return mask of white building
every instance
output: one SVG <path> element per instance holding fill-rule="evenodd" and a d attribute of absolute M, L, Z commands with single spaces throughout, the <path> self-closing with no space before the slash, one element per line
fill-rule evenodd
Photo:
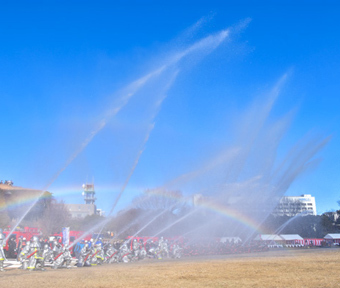
<path fill-rule="evenodd" d="M 83 184 L 83 190 L 84 188 L 82 195 L 84 199 L 85 203 L 86 204 L 65 204 L 69 211 L 73 219 L 74 218 L 83 218 L 87 216 L 95 215 L 104 216 L 105 212 L 101 209 L 97 209 L 96 205 L 95 204 L 96 199 L 95 195 L 96 193 L 94 189 L 94 184 Z"/>
<path fill-rule="evenodd" d="M 65 205 L 68 209 L 70 213 L 72 218 L 82 218 L 96 214 L 96 206 L 93 204 L 65 204 Z"/>
<path fill-rule="evenodd" d="M 288 216 L 292 217 L 297 215 L 298 214 L 302 213 L 306 215 L 316 215 L 316 211 L 315 198 L 308 194 L 303 194 L 305 195 L 297 196 L 286 196 L 281 198 L 279 203 L 272 213 L 273 215 L 278 216 Z"/>

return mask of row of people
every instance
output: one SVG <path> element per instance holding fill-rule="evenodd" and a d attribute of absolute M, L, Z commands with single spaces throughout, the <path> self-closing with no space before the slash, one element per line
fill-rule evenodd
<path fill-rule="evenodd" d="M 147 257 L 159 259 L 166 258 L 181 258 L 182 255 L 186 256 L 209 255 L 215 254 L 219 255 L 237 253 L 244 253 L 265 251 L 269 247 L 252 244 L 248 245 L 243 245 L 239 243 L 223 243 L 219 242 L 201 243 L 192 243 L 188 242 L 181 245 L 175 241 L 170 242 L 162 237 L 156 242 L 149 240 L 144 243 L 142 239 L 138 241 L 134 239 L 120 242 L 108 243 L 103 244 L 101 238 L 97 241 L 80 241 L 74 249 L 75 257 L 72 257 L 70 248 L 61 244 L 56 238 L 50 243 L 39 241 L 38 236 L 34 236 L 24 245 L 22 245 L 18 251 L 18 259 L 21 264 L 21 269 L 28 270 L 45 270 L 46 265 L 55 269 L 64 267 L 69 269 L 73 264 L 79 267 L 100 265 L 104 263 L 113 263 L 138 261 Z M 5 245 L 5 236 L 0 228 L 0 271 L 4 271 L 4 261 L 6 258 L 3 249 Z"/>
<path fill-rule="evenodd" d="M 19 260 L 21 263 L 21 269 L 26 270 L 45 270 L 45 265 L 48 264 L 53 268 L 56 269 L 60 267 L 64 267 L 69 268 L 72 260 L 72 257 L 70 251 L 67 247 L 60 244 L 57 240 L 53 241 L 53 248 L 47 243 L 45 243 L 42 248 L 37 236 L 33 236 L 30 241 L 28 241 L 19 254 Z"/>
<path fill-rule="evenodd" d="M 104 263 L 112 263 L 125 262 L 123 263 L 142 260 L 147 257 L 161 259 L 164 257 L 181 258 L 181 249 L 178 244 L 174 244 L 169 247 L 168 242 L 161 237 L 158 242 L 154 242 L 150 241 L 145 243 L 142 240 L 138 241 L 135 239 L 130 241 L 116 242 L 114 244 L 108 243 L 104 245 L 101 243 L 96 243 L 95 245 L 91 245 L 91 241 L 89 242 L 84 241 L 84 245 L 80 251 L 76 252 L 78 260 L 78 267 L 87 266 L 91 266 Z"/>
<path fill-rule="evenodd" d="M 162 259 L 162 257 L 166 257 L 181 258 L 181 248 L 176 244 L 172 244 L 169 248 L 169 242 L 161 237 L 158 242 L 149 241 L 144 245 L 143 240 L 139 242 L 135 239 L 131 241 L 115 242 L 113 245 L 107 242 L 104 246 L 100 238 L 97 242 L 92 241 L 80 241 L 81 250 L 74 249 L 76 257 L 72 257 L 70 248 L 63 245 L 56 238 L 50 243 L 44 242 L 35 235 L 28 241 L 22 240 L 18 246 L 17 250 L 18 256 L 18 260 L 21 264 L 21 269 L 30 271 L 37 270 L 45 270 L 45 266 L 50 266 L 55 269 L 64 267 L 70 268 L 71 264 L 75 264 L 79 267 L 100 265 L 104 263 L 109 263 L 128 262 L 141 260 L 146 257 Z M 4 271 L 3 264 L 6 258 L 3 249 L 5 245 L 5 236 L 0 228 L 0 271 Z"/>

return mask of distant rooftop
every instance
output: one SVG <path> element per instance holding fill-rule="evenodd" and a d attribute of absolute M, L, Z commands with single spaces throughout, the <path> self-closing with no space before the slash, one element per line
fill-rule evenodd
<path fill-rule="evenodd" d="M 24 191 L 37 192 L 41 192 L 41 190 L 39 190 L 27 188 L 16 186 L 14 186 L 6 184 L 0 184 L 0 190 L 13 191 Z"/>

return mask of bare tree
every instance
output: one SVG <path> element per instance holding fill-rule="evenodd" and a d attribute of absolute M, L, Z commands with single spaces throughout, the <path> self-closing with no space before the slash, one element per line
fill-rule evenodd
<path fill-rule="evenodd" d="M 56 199 L 52 199 L 48 205 L 47 206 L 43 214 L 43 217 L 39 220 L 38 221 L 38 225 L 44 236 L 49 236 L 53 234 L 53 233 L 57 233 L 61 232 L 62 228 L 63 227 L 67 226 L 71 217 L 70 213 L 66 206 L 65 206 L 63 201 L 58 202 Z"/>
<path fill-rule="evenodd" d="M 10 223 L 10 219 L 7 213 L 7 211 L 1 211 L 0 214 L 0 228 L 4 228 L 6 226 Z"/>
<path fill-rule="evenodd" d="M 6 204 L 4 194 L 0 189 L 0 207 L 4 207 L 2 211 L 0 211 L 0 228 L 2 228 L 6 226 L 10 223 L 10 218 L 8 214 L 7 207 L 6 209 Z"/>

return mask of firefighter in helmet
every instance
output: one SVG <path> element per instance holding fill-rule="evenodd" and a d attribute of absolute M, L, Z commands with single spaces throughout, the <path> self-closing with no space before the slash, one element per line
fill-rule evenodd
<path fill-rule="evenodd" d="M 96 253 L 97 263 L 100 265 L 102 265 L 104 261 L 104 250 L 101 243 L 96 243 L 98 244 L 95 244 L 96 249 L 97 249 Z"/>
<path fill-rule="evenodd" d="M 61 252 L 53 259 L 55 260 L 54 263 L 53 268 L 55 269 L 63 267 L 65 267 L 69 269 L 71 266 L 72 257 L 70 251 L 68 247 L 65 246 L 61 248 Z"/>
<path fill-rule="evenodd" d="M 43 269 L 43 258 L 40 254 L 40 248 L 39 239 L 37 236 L 33 236 L 31 240 L 31 241 L 28 254 L 28 265 L 27 269 L 29 270 L 33 270 L 37 268 L 37 264 L 39 264 L 39 268 Z"/>
<path fill-rule="evenodd" d="M 91 252 L 90 248 L 89 247 L 87 242 L 85 242 L 85 243 L 79 254 L 78 259 L 78 261 L 77 266 L 79 267 L 86 266 L 90 266 L 89 259 L 89 255 Z"/>
<path fill-rule="evenodd" d="M 62 245 L 58 242 L 57 238 L 54 238 L 52 244 L 52 246 L 53 256 L 56 257 L 59 255 L 62 249 Z"/>
<path fill-rule="evenodd" d="M 138 241 L 136 240 L 138 239 L 134 239 L 132 243 L 132 247 L 134 259 L 137 260 L 139 256 L 140 249 L 140 245 Z"/>
<path fill-rule="evenodd" d="M 27 241 L 25 246 L 23 248 L 21 252 L 20 253 L 19 260 L 21 264 L 21 268 L 19 268 L 24 270 L 27 269 L 27 264 L 28 260 L 27 257 L 29 254 L 28 255 L 30 248 L 30 241 Z"/>

